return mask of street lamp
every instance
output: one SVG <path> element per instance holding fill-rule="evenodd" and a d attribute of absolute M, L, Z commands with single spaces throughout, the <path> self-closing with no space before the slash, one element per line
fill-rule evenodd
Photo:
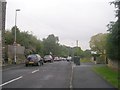
<path fill-rule="evenodd" d="M 16 27 L 17 19 L 17 11 L 20 11 L 20 9 L 16 9 L 15 14 L 15 31 L 14 44 L 14 62 L 16 65 L 16 31 L 17 25 Z"/>

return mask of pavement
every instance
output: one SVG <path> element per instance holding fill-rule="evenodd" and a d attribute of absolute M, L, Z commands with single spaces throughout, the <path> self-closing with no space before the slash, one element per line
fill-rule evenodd
<path fill-rule="evenodd" d="M 2 65 L 2 70 L 5 70 L 14 68 L 18 68 L 24 66 L 24 63 L 19 63 L 21 64 L 6 64 Z"/>
<path fill-rule="evenodd" d="M 104 66 L 100 64 L 95 65 L 94 63 L 81 63 L 81 64 L 76 66 L 75 64 L 72 65 L 73 69 L 73 79 L 72 84 L 73 86 L 71 87 L 76 88 L 115 88 L 113 86 L 106 81 L 100 76 L 93 71 L 92 68 L 95 66 Z"/>

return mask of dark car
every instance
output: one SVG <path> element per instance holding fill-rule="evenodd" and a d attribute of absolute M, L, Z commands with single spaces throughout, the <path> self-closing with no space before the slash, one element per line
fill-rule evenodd
<path fill-rule="evenodd" d="M 44 58 L 44 62 L 53 62 L 53 57 L 50 55 L 45 55 Z"/>
<path fill-rule="evenodd" d="M 43 60 L 39 54 L 32 54 L 28 56 L 25 62 L 25 64 L 26 66 L 31 65 L 37 65 L 38 66 L 43 65 Z"/>

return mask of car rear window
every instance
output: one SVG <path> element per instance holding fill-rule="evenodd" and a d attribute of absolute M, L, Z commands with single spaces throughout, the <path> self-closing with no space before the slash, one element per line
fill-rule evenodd
<path fill-rule="evenodd" d="M 32 60 L 37 59 L 36 55 L 30 55 L 26 58 L 29 60 Z"/>
<path fill-rule="evenodd" d="M 49 55 L 47 55 L 43 58 L 53 58 Z"/>

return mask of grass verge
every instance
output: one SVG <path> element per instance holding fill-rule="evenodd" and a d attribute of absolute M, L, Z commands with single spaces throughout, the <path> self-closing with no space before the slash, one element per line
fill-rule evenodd
<path fill-rule="evenodd" d="M 113 71 L 113 70 L 106 66 L 101 66 L 99 67 L 95 66 L 94 68 L 93 66 L 93 71 L 94 71 L 101 76 L 112 85 L 116 88 L 118 88 L 118 87 L 119 85 L 120 86 L 120 82 L 118 80 L 118 72 L 117 71 Z M 119 87 L 119 90 L 120 90 L 120 87 Z"/>
<path fill-rule="evenodd" d="M 85 63 L 91 62 L 90 59 L 82 58 L 81 57 L 80 62 Z"/>

